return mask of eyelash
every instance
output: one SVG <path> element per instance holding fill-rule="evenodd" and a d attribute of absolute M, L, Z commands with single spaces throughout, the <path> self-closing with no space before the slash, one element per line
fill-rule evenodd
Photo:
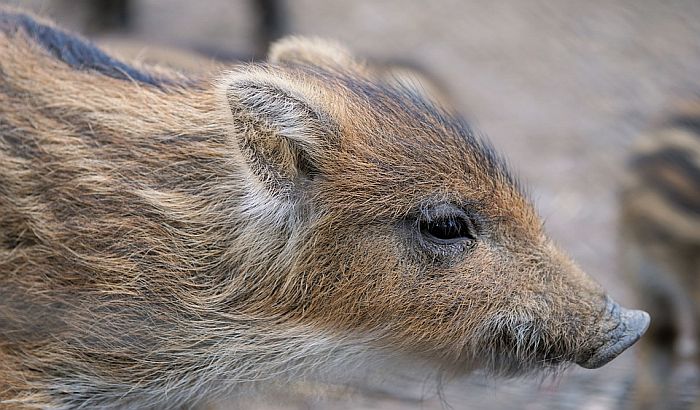
<path fill-rule="evenodd" d="M 461 242 L 472 242 L 476 240 L 476 231 L 473 223 L 468 217 L 460 215 L 448 215 L 428 220 L 424 219 L 419 221 L 419 228 L 422 235 L 427 239 L 437 243 L 446 245 Z"/>

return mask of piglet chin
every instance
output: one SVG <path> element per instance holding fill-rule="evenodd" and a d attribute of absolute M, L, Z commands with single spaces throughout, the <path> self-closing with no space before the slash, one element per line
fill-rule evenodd
<path fill-rule="evenodd" d="M 591 369 L 598 368 L 608 363 L 633 344 L 643 335 L 649 326 L 650 322 L 650 317 L 648 313 L 640 310 L 629 310 L 622 307 L 610 299 L 608 299 L 608 310 L 611 314 L 609 319 L 615 323 L 615 327 L 607 333 L 608 340 L 588 357 L 576 363 L 584 368 Z"/>

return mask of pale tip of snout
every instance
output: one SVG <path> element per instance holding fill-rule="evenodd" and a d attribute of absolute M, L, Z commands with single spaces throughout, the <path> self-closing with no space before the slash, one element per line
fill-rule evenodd
<path fill-rule="evenodd" d="M 647 312 L 639 310 L 629 310 L 620 307 L 620 322 L 619 331 L 613 336 L 609 342 L 605 344 L 592 354 L 589 358 L 582 362 L 578 363 L 581 367 L 589 369 L 599 368 L 612 360 L 625 350 L 634 344 L 646 331 L 650 324 L 650 317 Z"/>

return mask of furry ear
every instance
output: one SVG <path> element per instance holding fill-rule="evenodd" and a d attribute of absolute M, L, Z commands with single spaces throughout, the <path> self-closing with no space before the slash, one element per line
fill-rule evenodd
<path fill-rule="evenodd" d="M 449 109 L 455 105 L 446 87 L 434 76 L 426 70 L 412 63 L 398 62 L 387 62 L 385 63 L 373 63 L 371 67 L 376 76 L 382 81 L 392 85 L 401 87 L 412 93 L 429 101 L 440 104 L 443 108 Z"/>
<path fill-rule="evenodd" d="M 274 194 L 289 195 L 303 181 L 313 179 L 318 172 L 318 164 L 328 148 L 329 138 L 335 129 L 330 118 L 314 101 L 314 89 L 308 85 L 285 78 L 283 74 L 277 75 L 267 71 L 259 70 L 247 72 L 230 74 L 223 83 L 226 100 L 233 116 L 234 130 L 239 147 L 254 176 Z"/>
<path fill-rule="evenodd" d="M 327 68 L 351 68 L 356 70 L 364 68 L 364 64 L 356 59 L 348 49 L 341 45 L 332 41 L 315 38 L 292 36 L 277 41 L 271 45 L 268 57 L 268 61 L 274 64 L 287 65 L 295 64 L 315 66 Z"/>

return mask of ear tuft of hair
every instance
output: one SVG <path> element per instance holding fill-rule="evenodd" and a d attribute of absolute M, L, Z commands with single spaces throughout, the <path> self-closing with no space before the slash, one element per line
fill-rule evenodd
<path fill-rule="evenodd" d="M 271 45 L 268 59 L 270 63 L 282 65 L 300 65 L 315 66 L 330 69 L 347 68 L 360 69 L 364 69 L 364 64 L 355 57 L 347 48 L 336 42 L 313 37 L 290 36 L 276 42 Z"/>

